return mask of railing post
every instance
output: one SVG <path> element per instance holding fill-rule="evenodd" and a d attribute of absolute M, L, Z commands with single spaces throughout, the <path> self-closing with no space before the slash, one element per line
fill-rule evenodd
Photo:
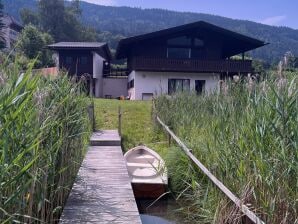
<path fill-rule="evenodd" d="M 88 110 L 88 115 L 91 122 L 92 130 L 95 131 L 96 127 L 95 118 L 94 107 L 94 103 L 92 100 L 92 102 L 88 107 L 87 112 Z"/>
<path fill-rule="evenodd" d="M 122 115 L 121 106 L 119 106 L 118 109 L 118 131 L 121 138 L 122 135 Z"/>
<path fill-rule="evenodd" d="M 168 145 L 171 146 L 171 139 L 172 139 L 170 134 L 168 134 Z"/>

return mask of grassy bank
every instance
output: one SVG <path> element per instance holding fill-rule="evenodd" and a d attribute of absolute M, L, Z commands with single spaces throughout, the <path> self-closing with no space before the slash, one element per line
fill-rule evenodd
<path fill-rule="evenodd" d="M 0 217 L 1 223 L 55 223 L 59 217 L 66 198 L 72 185 L 85 151 L 90 129 L 86 109 L 89 100 L 82 95 L 78 85 L 70 82 L 66 76 L 62 74 L 56 79 L 47 79 L 37 75 L 32 75 L 31 68 L 22 74 L 16 64 L 0 68 Z"/>
<path fill-rule="evenodd" d="M 105 99 L 95 99 L 95 109 L 96 121 L 97 129 L 118 129 L 118 110 L 120 105 L 122 113 L 122 131 L 123 145 L 125 151 L 136 146 L 143 144 L 147 145 L 149 147 L 154 149 L 160 153 L 165 155 L 165 149 L 167 149 L 167 142 L 164 135 L 155 125 L 152 121 L 152 116 L 151 112 L 152 108 L 152 102 L 148 101 L 125 101 Z"/>
<path fill-rule="evenodd" d="M 179 94 L 173 97 L 162 96 L 156 100 L 157 113 L 162 119 L 194 151 L 195 156 L 207 166 L 220 180 L 246 203 L 267 223 L 298 223 L 297 213 L 298 165 L 298 150 L 297 146 L 298 138 L 298 95 L 296 74 L 292 74 L 287 78 L 280 78 L 265 81 L 261 83 L 256 83 L 252 80 L 231 83 L 224 88 L 221 94 L 215 94 L 199 96 L 192 94 Z M 183 213 L 188 215 L 188 220 L 193 223 L 241 223 L 241 214 L 211 183 L 198 169 L 194 167 L 180 151 L 176 149 L 168 158 L 168 166 L 172 179 L 172 189 L 188 200 L 189 206 L 185 207 Z"/>

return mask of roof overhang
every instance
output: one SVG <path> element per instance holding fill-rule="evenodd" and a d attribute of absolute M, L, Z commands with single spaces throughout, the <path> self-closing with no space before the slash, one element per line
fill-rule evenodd
<path fill-rule="evenodd" d="M 220 27 L 203 21 L 199 21 L 197 22 L 188 24 L 171 28 L 158 31 L 150 33 L 123 39 L 119 42 L 116 53 L 116 58 L 118 59 L 127 58 L 130 48 L 136 44 L 142 43 L 142 42 L 177 34 L 185 32 L 193 31 L 207 32 L 217 38 L 223 42 L 223 47 L 224 55 L 227 57 L 233 56 L 238 54 L 264 46 L 267 44 L 263 41 L 234 32 Z"/>
<path fill-rule="evenodd" d="M 98 53 L 107 60 L 111 60 L 112 59 L 112 55 L 107 43 L 93 42 L 61 42 L 53 44 L 47 46 L 48 49 L 56 51 L 61 51 L 65 50 L 74 51 L 78 51 L 78 50 L 94 52 Z"/>

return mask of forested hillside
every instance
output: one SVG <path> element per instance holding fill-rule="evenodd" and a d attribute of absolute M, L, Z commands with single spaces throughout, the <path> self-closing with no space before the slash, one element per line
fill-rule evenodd
<path fill-rule="evenodd" d="M 248 21 L 231 19 L 223 17 L 206 14 L 196 13 L 186 13 L 157 9 L 146 9 L 123 7 L 102 6 L 81 2 L 82 16 L 82 21 L 87 24 L 95 28 L 99 33 L 99 40 L 108 42 L 112 48 L 115 48 L 119 39 L 140 34 L 158 30 L 199 20 L 203 20 L 249 36 L 258 38 L 271 44 L 251 52 L 252 56 L 270 62 L 277 62 L 285 52 L 290 51 L 295 55 L 298 55 L 298 30 L 284 27 L 276 27 Z M 36 8 L 36 4 L 35 0 L 4 0 L 5 11 L 19 18 L 19 12 L 21 8 Z"/>

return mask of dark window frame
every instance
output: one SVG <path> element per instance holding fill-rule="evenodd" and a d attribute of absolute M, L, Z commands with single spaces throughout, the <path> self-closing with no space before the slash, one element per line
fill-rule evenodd
<path fill-rule="evenodd" d="M 65 58 L 65 62 L 68 66 L 69 65 L 73 64 L 74 58 L 71 56 L 66 56 Z"/>
<path fill-rule="evenodd" d="M 135 88 L 134 87 L 134 79 L 130 80 L 127 84 L 127 89 Z"/>
<path fill-rule="evenodd" d="M 167 46 L 166 51 L 166 57 L 169 59 L 187 59 L 204 58 L 206 51 L 206 44 L 204 40 L 200 38 L 196 37 L 187 37 L 191 39 L 190 44 L 191 45 L 187 44 L 183 45 L 184 44 L 173 44 L 169 43 L 169 40 L 173 40 L 174 39 L 179 38 L 179 36 L 167 40 L 166 42 Z M 169 49 L 172 49 L 170 48 L 175 49 L 173 48 L 177 49 L 181 48 L 182 49 L 186 49 L 190 52 L 189 53 L 188 57 L 184 58 L 185 57 L 173 57 L 169 56 Z M 195 51 L 196 51 L 199 50 L 202 52 L 202 56 L 193 57 Z M 198 46 L 197 47 L 195 42 L 197 38 L 199 40 L 202 42 L 202 45 Z M 181 37 L 183 37 L 182 35 Z"/>
<path fill-rule="evenodd" d="M 88 57 L 86 56 L 81 56 L 80 59 L 80 64 L 83 65 L 88 65 Z"/>
<path fill-rule="evenodd" d="M 198 95 L 203 94 L 206 90 L 206 80 L 195 80 L 195 90 Z"/>
<path fill-rule="evenodd" d="M 177 93 L 177 82 L 180 81 L 181 81 L 182 84 L 181 89 L 182 87 L 181 91 L 183 92 L 188 91 L 190 91 L 190 79 L 168 79 L 168 94 L 171 95 Z M 187 88 L 184 86 L 185 82 L 186 81 L 188 82 L 187 87 Z M 175 82 L 174 83 L 173 89 L 171 86 L 172 86 L 171 82 Z"/>

